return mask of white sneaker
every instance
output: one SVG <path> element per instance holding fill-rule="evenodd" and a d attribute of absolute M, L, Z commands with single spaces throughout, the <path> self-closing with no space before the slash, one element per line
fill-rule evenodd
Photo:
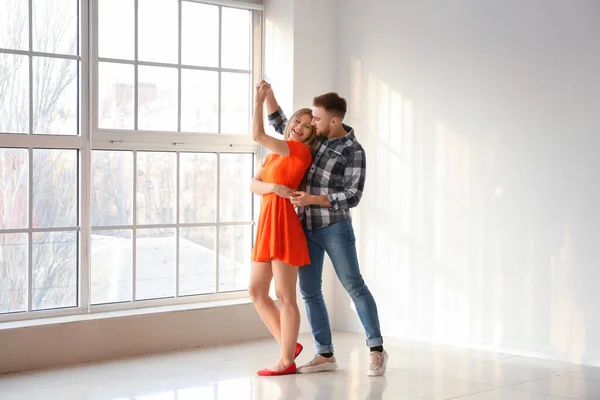
<path fill-rule="evenodd" d="M 384 350 L 383 352 L 373 351 L 370 352 L 370 363 L 369 368 L 367 374 L 369 376 L 380 376 L 384 375 L 386 371 L 386 367 L 388 359 L 388 353 Z"/>
<path fill-rule="evenodd" d="M 313 360 L 297 369 L 297 372 L 303 374 L 308 373 L 312 373 L 326 371 L 330 371 L 334 370 L 338 368 L 336 361 L 335 356 L 328 358 L 324 357 L 318 353 L 313 359 Z"/>

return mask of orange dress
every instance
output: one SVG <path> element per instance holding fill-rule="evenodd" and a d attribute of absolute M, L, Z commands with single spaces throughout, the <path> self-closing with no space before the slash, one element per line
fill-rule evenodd
<path fill-rule="evenodd" d="M 304 232 L 298 217 L 290 200 L 279 196 L 273 192 L 262 196 L 262 202 L 255 243 L 252 252 L 252 261 L 263 262 L 274 260 L 279 260 L 294 266 L 304 266 L 310 263 L 308 248 Z M 298 188 L 306 171 L 313 161 L 309 148 L 300 142 L 292 141 L 287 141 L 290 152 L 290 156 L 283 156 L 272 153 L 268 155 L 262 166 L 261 178 L 263 182 L 274 183 L 286 186 L 294 190 Z"/>

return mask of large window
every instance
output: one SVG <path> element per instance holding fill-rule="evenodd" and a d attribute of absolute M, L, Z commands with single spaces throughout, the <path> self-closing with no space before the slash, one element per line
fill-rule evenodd
<path fill-rule="evenodd" d="M 3 0 L 0 4 L 0 321 L 148 305 L 163 305 L 246 295 L 256 205 L 248 188 L 256 164 L 258 147 L 248 137 L 252 88 L 261 70 L 261 6 L 238 1 L 134 0 Z"/>
<path fill-rule="evenodd" d="M 250 85 L 252 74 L 252 40 L 253 15 L 252 11 L 190 1 L 170 0 L 98 0 L 98 128 L 105 129 L 206 133 L 247 134 L 249 125 Z"/>

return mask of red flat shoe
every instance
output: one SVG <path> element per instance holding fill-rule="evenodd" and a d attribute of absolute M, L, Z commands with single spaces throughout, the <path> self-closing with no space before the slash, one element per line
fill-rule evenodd
<path fill-rule="evenodd" d="M 284 370 L 278 372 L 274 371 L 272 371 L 267 368 L 257 371 L 258 376 L 275 376 L 291 374 L 296 374 L 297 372 L 296 364 L 292 363 L 289 367 Z"/>
<path fill-rule="evenodd" d="M 296 346 L 295 350 L 294 359 L 296 359 L 302 351 L 304 346 L 299 343 L 297 343 Z"/>

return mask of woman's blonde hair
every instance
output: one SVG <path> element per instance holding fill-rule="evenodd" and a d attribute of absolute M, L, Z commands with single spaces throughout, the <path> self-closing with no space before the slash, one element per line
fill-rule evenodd
<path fill-rule="evenodd" d="M 305 115 L 309 115 L 312 119 L 312 110 L 308 108 L 303 108 L 298 110 L 289 118 L 288 122 L 284 131 L 284 140 L 289 140 L 291 136 L 291 132 L 294 121 L 299 118 Z M 316 133 L 315 127 L 311 125 L 311 131 L 307 139 L 303 143 L 308 146 L 311 151 L 311 154 L 314 154 L 317 146 Z"/>
<path fill-rule="evenodd" d="M 308 108 L 302 108 L 295 112 L 289 119 L 286 128 L 284 132 L 284 140 L 289 140 L 291 133 L 293 122 L 297 119 L 305 115 L 309 115 L 312 119 L 312 110 Z M 314 156 L 318 144 L 316 134 L 316 129 L 311 123 L 311 131 L 307 139 L 303 143 L 309 147 L 312 156 Z M 308 172 L 308 168 L 297 190 L 303 191 L 306 190 Z"/>

